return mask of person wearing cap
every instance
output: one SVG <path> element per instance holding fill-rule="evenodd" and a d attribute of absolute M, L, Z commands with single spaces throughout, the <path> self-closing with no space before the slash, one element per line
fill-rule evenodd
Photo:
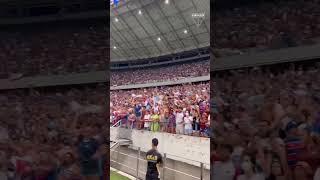
<path fill-rule="evenodd" d="M 146 180 L 160 180 L 160 166 L 161 166 L 163 162 L 162 161 L 162 155 L 158 152 L 157 148 L 158 144 L 158 140 L 159 139 L 155 138 L 153 139 L 152 140 L 152 149 L 147 152 L 146 157 L 147 163 L 147 167 Z"/>

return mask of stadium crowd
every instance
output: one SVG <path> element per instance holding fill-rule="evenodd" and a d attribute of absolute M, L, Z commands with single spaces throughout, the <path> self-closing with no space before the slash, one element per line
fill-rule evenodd
<path fill-rule="evenodd" d="M 0 61 L 2 62 L 0 66 L 0 72 L 1 78 L 9 77 L 14 75 L 25 76 L 45 75 L 60 74 L 85 72 L 101 70 L 105 70 L 107 66 L 106 53 L 108 51 L 106 35 L 107 31 L 104 25 L 80 25 L 74 24 L 72 28 L 62 28 L 56 25 L 43 25 L 43 27 L 35 29 L 35 28 L 22 27 L 24 31 L 10 30 L 3 29 L 0 33 Z"/>
<path fill-rule="evenodd" d="M 115 71 L 111 71 L 111 77 L 110 81 L 112 86 L 117 85 L 137 84 L 142 83 L 158 82 L 172 80 L 177 80 L 186 77 L 194 77 L 205 76 L 209 75 L 210 71 L 210 63 L 209 59 L 204 61 L 196 61 L 187 63 L 179 64 L 172 64 L 159 67 L 153 67 L 127 70 Z"/>
<path fill-rule="evenodd" d="M 312 0 L 308 1 L 304 0 L 294 0 L 290 1 L 286 0 L 281 0 L 277 1 L 251 1 L 246 5 L 238 6 L 233 8 L 231 3 L 229 7 L 216 10 L 214 21 L 214 33 L 213 40 L 215 48 L 223 48 L 239 50 L 243 50 L 253 48 L 254 50 L 275 48 L 279 48 L 296 46 L 312 44 L 319 40 L 320 32 L 320 18 L 319 14 L 320 4 L 318 0 Z"/>
<path fill-rule="evenodd" d="M 212 95 L 213 101 L 212 109 L 214 109 L 212 116 L 213 131 L 214 135 L 212 153 L 212 179 L 237 180 L 320 180 L 320 65 L 305 66 L 293 66 L 284 68 L 278 67 L 278 69 L 254 68 L 249 71 L 245 70 L 236 70 L 223 74 L 215 74 L 214 86 L 214 91 Z"/>
<path fill-rule="evenodd" d="M 210 106 L 209 102 L 210 98 L 209 94 L 210 90 L 209 82 L 201 82 L 203 83 L 190 84 L 186 84 L 171 86 L 154 87 L 142 89 L 122 90 L 110 91 L 110 124 L 116 126 L 120 125 L 126 128 L 131 128 L 156 132 L 163 132 L 199 136 L 210 136 Z M 116 123 L 121 121 L 121 124 Z"/>
<path fill-rule="evenodd" d="M 106 148 L 107 144 L 106 139 L 109 127 L 106 121 L 104 106 L 105 93 L 105 88 L 98 87 L 48 90 L 43 89 L 39 90 L 14 90 L 0 93 L 0 118 L 0 180 L 99 180 L 106 179 L 104 168 L 107 162 L 106 155 L 107 157 Z"/>
<path fill-rule="evenodd" d="M 0 34 L 0 59 L 2 63 L 0 65 L 0 75 L 2 79 L 13 75 L 24 76 L 59 74 L 105 70 L 107 62 L 105 58 L 108 48 L 106 38 L 107 31 L 103 25 L 91 25 L 74 26 L 77 28 L 60 29 L 53 25 L 48 28 L 44 27 L 36 31 L 35 30 L 13 31 L 4 29 Z M 306 0 L 298 0 L 290 1 L 283 0 L 279 1 L 254 3 L 242 7 L 217 10 L 213 25 L 220 28 L 214 28 L 214 45 L 215 49 L 229 49 L 245 51 L 250 50 L 277 48 L 296 46 L 316 43 L 319 39 L 320 31 L 320 21 L 319 14 L 320 4 L 318 0 L 304 1 Z M 114 80 L 120 80 L 122 76 L 127 77 L 128 71 L 124 75 L 116 73 Z M 181 71 L 183 76 L 200 72 L 185 72 Z M 151 68 L 146 74 L 153 76 L 154 72 Z M 152 81 L 158 78 L 147 77 L 148 80 Z M 120 84 L 126 84 L 132 82 L 128 80 Z"/>

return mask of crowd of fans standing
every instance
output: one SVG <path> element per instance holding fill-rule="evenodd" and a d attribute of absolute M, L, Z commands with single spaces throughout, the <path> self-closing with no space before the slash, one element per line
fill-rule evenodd
<path fill-rule="evenodd" d="M 13 76 L 37 76 L 87 72 L 100 70 L 101 71 L 106 70 L 107 66 L 106 52 L 108 52 L 106 35 L 108 32 L 103 24 L 87 25 L 72 23 L 64 26 L 74 26 L 71 28 L 62 27 L 56 24 L 44 24 L 41 28 L 23 27 L 17 27 L 19 28 L 23 28 L 23 31 L 4 29 L 0 34 L 0 61 L 2 62 L 0 66 L 0 72 L 1 78 L 7 78 Z"/>
<path fill-rule="evenodd" d="M 213 120 L 212 125 L 214 136 L 213 142 L 214 146 L 212 150 L 212 179 L 237 180 L 316 180 L 320 178 L 320 108 L 320 79 L 319 66 L 314 64 L 310 66 L 292 66 L 285 68 L 271 71 L 265 68 L 254 68 L 249 71 L 243 70 L 229 72 L 225 74 L 216 74 L 213 84 L 215 93 L 212 95 L 215 111 L 212 115 Z"/>
<path fill-rule="evenodd" d="M 107 178 L 105 169 L 107 161 L 106 156 L 107 136 L 109 127 L 105 115 L 105 87 L 89 87 L 48 90 L 49 89 L 31 90 L 14 90 L 0 93 L 0 102 L 1 106 L 0 111 L 0 180 L 100 180 Z"/>
<path fill-rule="evenodd" d="M 32 28 L 21 31 L 13 31 L 9 29 L 4 29 L 0 34 L 0 58 L 1 62 L 0 69 L 0 75 L 2 79 L 13 75 L 26 76 L 60 74 L 86 72 L 101 70 L 105 70 L 109 62 L 104 58 L 108 50 L 106 35 L 108 31 L 102 22 L 95 25 L 71 25 L 75 28 L 57 28 L 58 26 L 54 24 L 36 31 Z M 276 49 L 280 48 L 313 44 L 319 42 L 320 28 L 319 8 L 320 4 L 318 0 L 298 0 L 290 1 L 283 0 L 279 1 L 266 1 L 257 3 L 253 2 L 247 5 L 240 6 L 236 8 L 231 8 L 217 9 L 216 16 L 211 24 L 219 28 L 214 28 L 214 44 L 215 50 L 224 49 L 229 49 L 237 51 L 245 51 L 265 49 Z M 153 69 L 142 71 L 147 73 L 135 74 L 135 76 L 145 76 L 143 74 L 150 74 L 145 79 L 149 81 L 157 80 L 161 75 L 166 74 L 165 80 L 171 77 L 171 68 L 164 68 L 164 73 L 157 74 Z M 205 66 L 199 67 L 193 67 L 194 71 L 187 66 L 185 70 L 179 71 L 181 76 L 192 76 L 200 72 L 204 74 L 207 70 Z M 132 71 L 121 73 L 115 72 L 112 78 L 118 82 L 118 85 L 136 82 L 136 80 L 124 80 Z M 199 68 L 204 68 L 203 71 L 198 71 Z"/>
<path fill-rule="evenodd" d="M 122 126 L 127 128 L 152 131 L 155 132 L 164 132 L 189 135 L 202 136 L 210 136 L 210 89 L 209 82 L 199 82 L 201 83 L 190 84 L 186 84 L 171 86 L 166 86 L 127 90 L 121 90 L 111 91 L 110 98 L 110 121 L 111 125 L 118 125 L 117 122 L 120 121 Z"/>
<path fill-rule="evenodd" d="M 275 49 L 289 47 L 307 45 L 313 44 L 319 42 L 320 28 L 320 20 L 319 13 L 320 5 L 319 0 L 312 0 L 308 1 L 304 0 L 295 0 L 291 1 L 283 0 L 277 1 L 252 1 L 240 6 L 238 4 L 235 8 L 231 2 L 228 7 L 227 7 L 216 10 L 212 25 L 215 28 L 212 28 L 215 35 L 211 36 L 213 39 L 215 49 L 228 49 L 241 50 L 245 51 L 250 49 L 255 50 Z"/>

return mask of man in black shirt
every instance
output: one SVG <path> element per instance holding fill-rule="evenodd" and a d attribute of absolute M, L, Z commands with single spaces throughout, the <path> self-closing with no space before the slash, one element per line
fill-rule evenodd
<path fill-rule="evenodd" d="M 147 166 L 146 180 L 160 180 L 159 176 L 160 174 L 160 166 L 162 163 L 162 158 L 161 154 L 157 151 L 158 141 L 159 140 L 155 138 L 153 139 L 152 140 L 152 149 L 147 152 L 146 157 L 148 163 Z"/>

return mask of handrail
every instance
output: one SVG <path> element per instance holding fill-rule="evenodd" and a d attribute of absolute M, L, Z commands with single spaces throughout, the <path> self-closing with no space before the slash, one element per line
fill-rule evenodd
<path fill-rule="evenodd" d="M 133 64 L 130 63 L 135 62 L 139 60 L 131 60 L 130 62 L 114 61 L 114 64 L 109 68 L 113 71 L 118 70 L 132 69 L 139 68 L 145 68 L 157 66 L 164 65 L 168 65 L 178 63 L 188 62 L 201 61 L 205 61 L 210 60 L 210 54 L 199 54 L 192 57 L 190 57 L 179 59 L 173 59 L 163 62 L 153 62 L 153 59 L 148 60 L 147 59 L 145 64 L 141 64 L 137 65 Z M 126 63 L 129 65 L 127 66 L 122 67 L 120 66 L 115 66 L 117 65 L 121 64 Z"/>
<path fill-rule="evenodd" d="M 119 120 L 114 124 L 110 127 L 118 127 L 117 124 L 120 124 L 121 125 L 122 120 L 121 119 Z"/>
<path fill-rule="evenodd" d="M 209 74 L 205 76 L 191 77 L 182 78 L 178 80 L 171 80 L 155 82 L 135 84 L 126 85 L 112 86 L 110 87 L 110 91 L 119 90 L 136 89 L 152 87 L 163 86 L 175 85 L 193 83 L 197 83 L 210 81 L 210 74 L 208 73 Z"/>
<path fill-rule="evenodd" d="M 113 152 L 118 152 L 120 154 L 127 156 L 131 158 L 137 158 L 135 156 L 128 154 L 120 152 L 119 152 L 116 150 L 109 150 Z M 174 157 L 183 158 L 187 160 L 199 163 L 203 163 L 204 165 L 211 166 L 209 164 L 202 162 L 194 160 L 189 159 L 182 157 L 176 156 Z M 139 158 L 140 161 L 143 161 L 148 162 L 144 159 Z M 170 156 L 174 156 L 167 153 L 164 153 Z M 170 157 L 169 159 L 171 159 Z"/>
<path fill-rule="evenodd" d="M 185 172 L 180 171 L 175 169 L 164 166 L 163 168 L 168 170 L 173 171 L 177 173 L 182 174 L 189 177 L 199 180 L 201 179 L 201 177 L 197 177 L 191 174 L 189 174 Z M 134 159 L 138 159 L 136 160 L 141 161 L 145 163 L 147 162 L 146 160 L 139 157 L 134 156 L 126 153 L 121 152 L 118 150 L 112 150 L 110 151 L 115 152 L 117 153 L 128 157 Z M 138 173 L 145 174 L 145 172 L 144 172 L 139 169 L 135 169 L 130 166 L 127 165 L 123 163 L 118 162 L 115 160 L 111 159 L 111 158 L 110 156 L 110 161 L 125 167 L 130 169 L 132 170 L 136 170 L 140 172 Z M 206 163 L 198 162 L 201 164 L 205 164 Z M 200 168 L 202 167 L 204 166 L 200 166 Z M 165 156 L 166 158 L 166 155 Z"/>
<path fill-rule="evenodd" d="M 111 146 L 110 145 L 110 149 L 112 149 L 118 145 L 120 143 L 117 142 L 115 143 Z"/>

